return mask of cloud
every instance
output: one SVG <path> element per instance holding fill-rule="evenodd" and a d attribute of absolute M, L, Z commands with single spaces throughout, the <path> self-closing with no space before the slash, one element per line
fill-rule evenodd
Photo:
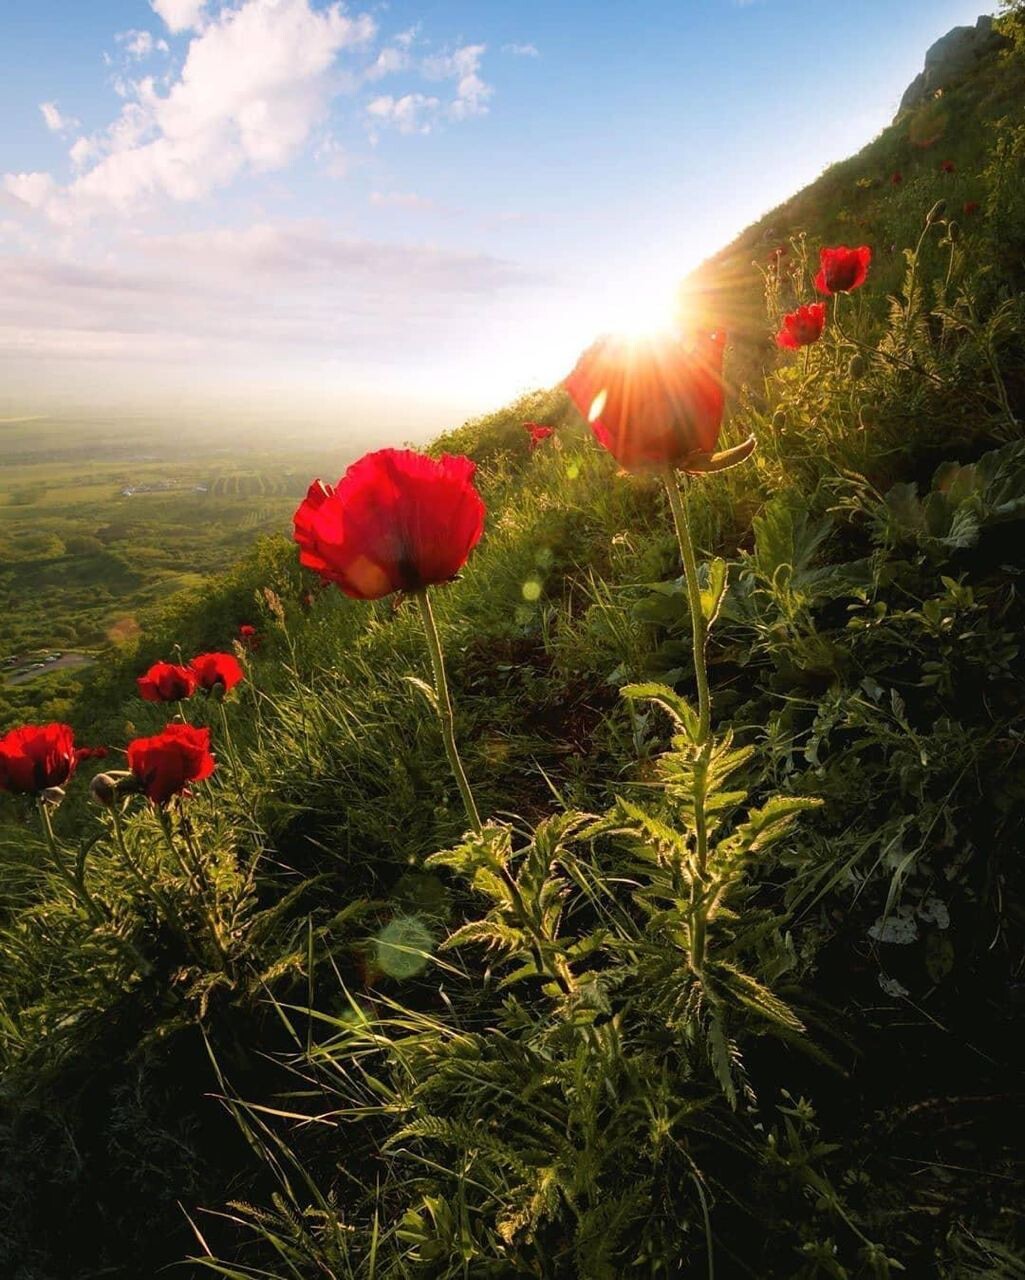
<path fill-rule="evenodd" d="M 129 57 L 136 60 L 142 60 L 151 56 L 154 52 L 169 53 L 169 46 L 165 40 L 156 38 L 147 30 L 130 29 L 116 34 L 114 39 L 122 46 Z"/>
<path fill-rule="evenodd" d="M 63 116 L 55 102 L 45 102 L 38 105 L 48 130 L 55 132 L 62 132 L 77 127 L 80 123 L 76 118 Z"/>
<path fill-rule="evenodd" d="M 422 211 L 433 210 L 437 208 L 436 202 L 428 197 L 421 196 L 415 193 L 373 191 L 370 195 L 369 202 L 376 207 L 390 207 Z"/>
<path fill-rule="evenodd" d="M 69 225 L 111 210 L 126 214 L 159 197 L 183 201 L 197 200 L 246 171 L 265 172 L 284 167 L 306 144 L 315 125 L 322 121 L 335 88 L 331 72 L 338 53 L 367 44 L 375 34 L 375 24 L 367 14 L 349 17 L 338 4 L 315 10 L 307 0 L 245 0 L 237 7 L 224 9 L 191 39 L 180 75 L 164 93 L 151 76 L 125 86 L 130 97 L 109 129 L 76 144 L 71 159 L 81 172 L 67 185 L 59 188 L 48 174 L 5 175 L 4 185 L 11 194 L 46 213 L 56 224 Z M 157 11 L 169 22 L 185 22 L 184 5 L 161 0 Z"/>
<path fill-rule="evenodd" d="M 456 96 L 446 109 L 449 117 L 454 120 L 461 120 L 488 112 L 487 102 L 493 94 L 493 88 L 479 76 L 480 63 L 487 46 L 480 44 L 464 46 L 447 55 L 438 55 L 425 58 L 422 69 L 429 80 L 456 79 Z"/>
<path fill-rule="evenodd" d="M 508 43 L 502 46 L 502 51 L 510 54 L 514 56 L 536 58 L 540 56 L 538 48 L 532 43 Z"/>
<path fill-rule="evenodd" d="M 162 19 L 173 34 L 178 34 L 201 25 L 206 0 L 150 0 L 152 10 Z"/>
<path fill-rule="evenodd" d="M 382 95 L 367 103 L 367 112 L 374 122 L 394 127 L 402 134 L 429 133 L 442 104 L 438 98 L 415 92 L 396 98 L 391 95 Z"/>
<path fill-rule="evenodd" d="M 407 48 L 399 44 L 383 48 L 377 58 L 364 74 L 364 78 L 368 81 L 375 81 L 384 77 L 407 69 L 410 64 L 410 56 Z"/>
<path fill-rule="evenodd" d="M 355 353 L 398 358 L 406 343 L 428 344 L 445 341 L 451 324 L 473 325 L 487 304 L 535 279 L 517 264 L 484 254 L 454 252 L 428 245 L 388 243 L 339 237 L 324 223 L 295 221 L 125 240 L 119 247 L 123 266 L 113 266 L 108 259 L 83 265 L 39 256 L 0 254 L 0 359 L 12 356 L 167 361 L 279 355 L 285 346 L 320 359 Z"/>

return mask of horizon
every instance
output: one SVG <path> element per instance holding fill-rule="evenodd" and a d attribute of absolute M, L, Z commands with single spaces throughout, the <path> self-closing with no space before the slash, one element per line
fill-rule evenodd
<path fill-rule="evenodd" d="M 226 431 L 269 428 L 417 441 L 561 378 L 594 335 L 613 327 L 659 322 L 683 277 L 763 214 L 881 132 L 933 41 L 984 9 L 965 0 L 914 0 L 899 7 L 867 0 L 858 8 L 809 0 L 653 0 L 630 12 L 575 0 L 552 12 L 538 2 L 483 9 L 464 0 L 342 6 L 317 0 L 105 0 L 83 7 L 62 0 L 8 17 L 1 103 L 9 129 L 0 150 L 0 419 L 141 418 L 158 427 L 213 415 Z"/>

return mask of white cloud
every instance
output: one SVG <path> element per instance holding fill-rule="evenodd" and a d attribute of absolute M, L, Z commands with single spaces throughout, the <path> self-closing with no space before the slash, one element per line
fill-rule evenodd
<path fill-rule="evenodd" d="M 168 53 L 170 48 L 165 40 L 156 38 L 147 30 L 140 30 L 133 29 L 116 34 L 115 40 L 122 45 L 127 55 L 136 60 L 142 60 L 149 57 L 155 52 Z"/>
<path fill-rule="evenodd" d="M 368 81 L 375 81 L 389 75 L 405 70 L 410 64 L 410 57 L 406 48 L 399 45 L 394 45 L 383 48 L 375 61 L 366 71 L 364 77 Z"/>
<path fill-rule="evenodd" d="M 150 0 L 152 8 L 174 35 L 196 27 L 200 25 L 206 0 Z"/>
<path fill-rule="evenodd" d="M 383 192 L 375 191 L 370 194 L 369 201 L 374 207 L 392 207 L 424 211 L 436 209 L 435 201 L 428 197 L 421 196 L 415 193 L 393 192 Z"/>
<path fill-rule="evenodd" d="M 367 104 L 367 112 L 375 122 L 392 126 L 402 134 L 429 133 L 441 105 L 439 98 L 415 92 L 396 98 L 390 95 L 381 95 Z"/>
<path fill-rule="evenodd" d="M 115 122 L 105 131 L 75 145 L 72 161 L 82 170 L 66 187 L 53 187 L 44 203 L 38 203 L 45 175 L 6 175 L 5 186 L 22 200 L 26 190 L 55 223 L 67 225 L 112 209 L 125 214 L 159 196 L 181 201 L 197 200 L 247 170 L 260 172 L 282 168 L 305 146 L 315 125 L 324 117 L 333 92 L 332 67 L 340 51 L 365 45 L 375 34 L 375 23 L 366 14 L 349 18 L 338 4 L 315 10 L 308 0 L 244 0 L 237 8 L 225 8 L 192 38 L 178 79 L 163 94 L 151 76 L 125 86 L 129 98 Z M 185 21 L 180 6 L 172 15 L 167 0 L 161 0 L 161 17 Z"/>
<path fill-rule="evenodd" d="M 77 127 L 80 123 L 77 119 L 63 115 L 58 108 L 57 103 L 52 101 L 39 104 L 39 109 L 44 119 L 47 128 L 53 132 L 62 132 Z"/>
<path fill-rule="evenodd" d="M 487 113 L 487 103 L 493 93 L 493 88 L 479 76 L 480 63 L 487 46 L 479 44 L 462 46 L 450 54 L 434 56 L 425 59 L 423 63 L 424 74 L 432 80 L 456 79 L 456 97 L 445 109 L 452 120 L 460 120 Z"/>
<path fill-rule="evenodd" d="M 402 351 L 407 343 L 445 342 L 448 323 L 474 324 L 482 309 L 534 279 L 516 264 L 483 254 L 459 253 L 430 246 L 344 239 L 320 222 L 289 222 L 126 240 L 117 247 L 123 264 L 70 262 L 37 256 L 0 254 L 0 359 L 13 355 L 85 359 L 214 360 L 259 352 L 279 356 L 284 347 L 319 358 L 334 358 L 337 354 Z"/>
<path fill-rule="evenodd" d="M 540 56 L 538 48 L 532 43 L 514 43 L 505 44 L 502 48 L 502 51 L 516 56 L 536 58 Z"/>

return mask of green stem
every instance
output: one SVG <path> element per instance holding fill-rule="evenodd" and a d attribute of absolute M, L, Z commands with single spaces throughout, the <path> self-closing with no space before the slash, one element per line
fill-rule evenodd
<path fill-rule="evenodd" d="M 190 866 L 177 847 L 173 835 L 170 816 L 165 809 L 159 809 L 158 819 L 168 847 L 200 901 L 202 914 L 215 949 L 224 972 L 228 972 L 228 957 L 220 937 L 215 914 L 209 900 L 213 896 L 211 887 L 198 853 L 187 838 L 185 841 L 194 865 Z"/>
<path fill-rule="evenodd" d="M 111 808 L 112 820 L 116 844 L 123 859 L 130 873 L 145 893 L 149 894 L 162 910 L 168 922 L 178 935 L 193 958 L 202 963 L 202 957 L 193 942 L 192 937 L 180 915 L 170 900 L 157 887 L 154 881 L 148 879 L 129 851 L 120 814 L 116 805 Z"/>
<path fill-rule="evenodd" d="M 43 833 L 55 868 L 68 885 L 77 901 L 81 904 L 94 924 L 102 924 L 106 917 L 89 893 L 84 883 L 84 873 L 78 877 L 72 872 L 58 846 L 54 832 L 48 806 L 44 800 L 40 797 L 38 805 Z"/>
<path fill-rule="evenodd" d="M 447 757 L 459 788 L 468 819 L 475 834 L 479 836 L 483 831 L 483 825 L 456 746 L 453 711 L 440 639 L 427 590 L 425 588 L 415 593 L 427 641 L 434 676 L 435 700 Z M 521 926 L 532 938 L 531 951 L 538 973 L 543 976 L 550 972 L 544 961 L 543 938 L 528 911 L 518 884 L 503 859 L 496 859 L 499 873 L 510 894 L 514 909 Z M 573 987 L 565 975 L 557 967 L 553 975 L 564 994 L 569 994 Z"/>
<path fill-rule="evenodd" d="M 459 788 L 465 809 L 473 831 L 479 835 L 484 828 L 457 749 L 454 728 L 454 718 L 439 634 L 426 588 L 415 593 L 423 624 L 433 669 L 437 709 L 446 752 L 451 769 Z"/>
<path fill-rule="evenodd" d="M 699 727 L 696 745 L 703 746 L 709 738 L 711 719 L 711 705 L 706 660 L 707 626 L 702 608 L 696 559 L 687 514 L 685 501 L 675 473 L 669 468 L 663 476 L 668 496 L 684 568 L 692 625 L 693 659 L 699 702 Z"/>
<path fill-rule="evenodd" d="M 664 478 L 684 568 L 692 624 L 693 660 L 699 703 L 699 725 L 694 745 L 696 754 L 694 775 L 695 871 L 691 886 L 691 966 L 697 974 L 702 972 L 706 952 L 707 920 L 706 896 L 708 855 L 708 828 L 706 806 L 706 790 L 707 768 L 711 753 L 711 700 L 707 669 L 707 623 L 702 606 L 696 558 L 688 520 L 685 500 L 674 471 L 667 469 Z"/>

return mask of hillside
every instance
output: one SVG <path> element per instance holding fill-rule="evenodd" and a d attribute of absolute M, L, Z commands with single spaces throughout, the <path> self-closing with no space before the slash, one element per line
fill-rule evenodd
<path fill-rule="evenodd" d="M 659 478 L 621 472 L 559 387 L 446 434 L 430 452 L 469 455 L 487 511 L 484 535 L 457 580 L 432 591 L 466 770 L 485 828 L 474 834 L 446 764 L 421 616 L 412 597 L 352 600 L 299 566 L 291 539 L 268 536 L 224 574 L 155 605 L 139 638 L 98 663 L 68 716 L 82 745 L 108 747 L 106 761 L 83 761 L 53 817 L 54 845 L 30 802 L 0 794 L 1 1273 L 15 1280 L 141 1279 L 163 1273 L 243 1278 L 404 1277 L 1016 1277 L 1025 1276 L 1023 979 L 1025 944 L 1022 525 L 1025 497 L 1025 11 L 1005 15 L 1007 44 L 746 232 L 685 284 L 685 307 L 728 333 L 725 448 L 755 435 L 757 451 L 741 466 L 686 482 L 687 515 L 703 568 L 714 754 L 695 755 L 691 705 L 702 702 L 681 548 Z M 246 675 L 226 696 L 180 703 L 186 721 L 212 730 L 218 769 L 164 819 L 136 795 L 107 808 L 88 800 L 88 782 L 133 738 L 157 733 L 177 709 L 141 700 L 134 681 L 150 663 L 233 650 Z M 873 248 L 865 284 L 834 298 L 822 339 L 792 354 L 773 342 L 783 314 L 814 299 L 820 247 L 842 243 Z M 706 826 L 717 831 L 718 902 L 697 957 L 694 858 Z M 546 422 L 555 432 L 531 451 L 523 421 Z M 721 563 L 729 578 L 719 615 L 712 604 Z"/>

